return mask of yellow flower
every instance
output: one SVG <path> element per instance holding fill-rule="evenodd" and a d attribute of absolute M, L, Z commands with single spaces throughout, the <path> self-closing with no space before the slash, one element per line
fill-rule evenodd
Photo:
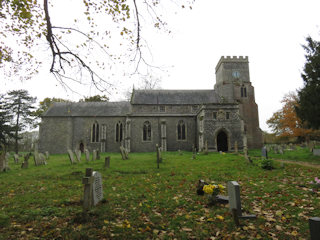
<path fill-rule="evenodd" d="M 222 221 L 224 220 L 224 217 L 220 215 L 217 215 L 217 218 Z"/>

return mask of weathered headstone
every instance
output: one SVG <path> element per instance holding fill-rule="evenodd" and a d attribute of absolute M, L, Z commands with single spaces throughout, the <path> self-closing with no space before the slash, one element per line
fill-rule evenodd
<path fill-rule="evenodd" d="M 97 155 L 96 159 L 99 160 L 100 160 L 101 156 L 100 155 L 100 151 L 101 150 L 97 149 Z"/>
<path fill-rule="evenodd" d="M 235 224 L 238 226 L 239 224 L 239 219 L 249 219 L 256 218 L 256 215 L 242 215 L 241 205 L 240 190 L 240 185 L 235 181 L 229 181 L 227 185 L 228 193 L 229 205 L 229 209 L 233 216 Z"/>
<path fill-rule="evenodd" d="M 105 159 L 105 163 L 104 168 L 110 168 L 110 156 L 107 156 Z"/>
<path fill-rule="evenodd" d="M 242 216 L 241 206 L 240 193 L 240 185 L 235 181 L 229 181 L 227 185 L 227 189 L 229 198 L 229 209 L 232 214 L 232 209 L 236 209 L 237 214 L 238 216 Z"/>
<path fill-rule="evenodd" d="M 92 161 L 95 161 L 97 157 L 97 151 L 95 150 L 93 150 L 92 155 Z"/>
<path fill-rule="evenodd" d="M 46 156 L 42 153 L 39 153 L 39 157 L 40 165 L 46 165 L 47 164 L 46 160 Z"/>
<path fill-rule="evenodd" d="M 206 139 L 205 143 L 204 154 L 207 155 L 208 155 L 208 143 Z"/>
<path fill-rule="evenodd" d="M 21 166 L 21 168 L 25 169 L 28 168 L 28 162 L 31 155 L 31 153 L 27 153 L 24 157 L 24 160 Z"/>
<path fill-rule="evenodd" d="M 90 153 L 88 149 L 85 149 L 84 151 L 85 153 L 86 161 L 89 162 L 90 160 Z"/>
<path fill-rule="evenodd" d="M 319 240 L 320 238 L 320 218 L 318 217 L 312 217 L 314 218 L 309 218 L 309 225 L 311 240 Z"/>
<path fill-rule="evenodd" d="M 100 173 L 95 171 L 92 171 L 92 168 L 87 168 L 86 170 L 86 174 L 82 181 L 84 185 L 84 197 L 83 208 L 85 212 L 89 210 L 91 207 L 96 205 L 102 200 L 103 196 L 102 182 L 102 178 Z"/>
<path fill-rule="evenodd" d="M 46 160 L 48 160 L 50 156 L 48 151 L 45 152 Z"/>
<path fill-rule="evenodd" d="M 75 150 L 75 155 L 78 162 L 81 162 L 81 151 L 79 150 Z"/>
<path fill-rule="evenodd" d="M 120 150 L 121 156 L 123 161 L 124 160 L 128 159 L 126 153 L 126 152 L 123 146 L 120 146 Z"/>
<path fill-rule="evenodd" d="M 262 157 L 266 158 L 267 160 L 268 158 L 268 152 L 266 147 L 264 146 L 261 151 Z"/>
<path fill-rule="evenodd" d="M 124 152 L 126 160 L 127 159 L 129 159 L 129 156 L 127 148 L 124 148 Z"/>
<path fill-rule="evenodd" d="M 73 152 L 69 149 L 68 148 L 68 153 L 69 159 L 72 165 L 73 164 L 75 163 L 74 156 Z"/>
<path fill-rule="evenodd" d="M 193 145 L 193 149 L 191 150 L 193 150 L 193 154 L 192 159 L 195 160 L 196 158 L 196 152 L 197 154 L 195 145 Z"/>
<path fill-rule="evenodd" d="M 82 180 L 83 185 L 84 183 L 84 194 L 83 209 L 85 212 L 89 210 L 92 206 L 93 200 L 93 194 L 92 187 L 94 179 L 92 175 L 93 171 L 92 168 L 87 168 L 85 173 L 85 177 Z"/>
<path fill-rule="evenodd" d="M 238 142 L 236 140 L 234 144 L 234 149 L 235 153 L 238 153 Z"/>
<path fill-rule="evenodd" d="M 182 153 L 182 152 L 179 148 L 178 152 L 181 157 Z"/>
<path fill-rule="evenodd" d="M 14 163 L 17 164 L 19 163 L 19 155 L 18 154 L 14 154 Z"/>
<path fill-rule="evenodd" d="M 94 177 L 93 186 L 92 191 L 93 189 L 93 204 L 94 206 L 98 204 L 103 198 L 102 178 L 101 174 L 99 172 L 95 171 L 94 171 L 92 175 Z"/>
<path fill-rule="evenodd" d="M 318 156 L 320 156 L 320 149 L 313 149 L 313 155 Z"/>

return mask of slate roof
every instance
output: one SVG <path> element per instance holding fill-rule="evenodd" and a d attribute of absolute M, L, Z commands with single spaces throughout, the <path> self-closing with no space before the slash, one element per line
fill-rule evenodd
<path fill-rule="evenodd" d="M 78 103 L 72 102 L 57 102 L 52 105 L 43 115 L 43 117 L 47 117 L 72 116 L 125 116 L 131 112 L 131 104 L 128 102 L 76 102 Z"/>
<path fill-rule="evenodd" d="M 214 90 L 134 90 L 131 101 L 132 104 L 156 104 L 179 105 L 207 104 L 211 103 L 219 103 L 219 97 Z"/>

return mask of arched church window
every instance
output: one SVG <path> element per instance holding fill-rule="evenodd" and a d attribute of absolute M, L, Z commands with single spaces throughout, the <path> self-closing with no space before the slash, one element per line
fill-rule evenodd
<path fill-rule="evenodd" d="M 98 122 L 94 122 L 92 126 L 91 137 L 91 142 L 99 142 L 99 126 Z"/>
<path fill-rule="evenodd" d="M 119 121 L 116 125 L 116 142 L 121 142 L 123 139 L 123 124 Z"/>
<path fill-rule="evenodd" d="M 241 88 L 241 97 L 247 97 L 247 93 L 246 88 L 247 87 L 243 86 Z"/>
<path fill-rule="evenodd" d="M 145 121 L 147 122 L 144 122 L 143 127 L 143 141 L 151 141 L 151 125 L 149 121 Z"/>
<path fill-rule="evenodd" d="M 183 120 L 181 120 L 178 122 L 177 129 L 178 140 L 186 140 L 186 128 L 185 124 Z"/>

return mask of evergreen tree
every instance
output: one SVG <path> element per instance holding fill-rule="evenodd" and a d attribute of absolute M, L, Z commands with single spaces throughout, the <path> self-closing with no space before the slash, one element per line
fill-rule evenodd
<path fill-rule="evenodd" d="M 34 112 L 32 112 L 35 107 L 32 105 L 35 103 L 36 99 L 35 97 L 31 97 L 28 92 L 29 91 L 23 90 L 14 90 L 9 92 L 8 92 L 6 97 L 8 109 L 13 116 L 14 121 L 13 126 L 14 124 L 14 135 L 13 137 L 15 141 L 15 152 L 18 153 L 18 148 L 19 132 L 25 129 L 29 126 L 32 126 L 34 120 L 33 113 Z"/>
<path fill-rule="evenodd" d="M 11 124 L 13 115 L 9 112 L 4 96 L 5 95 L 0 95 L 0 147 L 3 143 L 4 147 L 8 145 L 8 140 L 12 137 L 13 137 L 14 128 Z"/>
<path fill-rule="evenodd" d="M 320 65 L 320 42 L 312 39 L 311 37 L 306 37 L 307 44 L 303 46 L 306 52 L 306 62 L 303 71 L 302 76 L 304 83 L 304 87 L 298 91 L 298 98 L 299 96 L 298 105 L 296 111 L 299 118 L 303 121 L 310 127 L 316 129 L 320 129 Z"/>

